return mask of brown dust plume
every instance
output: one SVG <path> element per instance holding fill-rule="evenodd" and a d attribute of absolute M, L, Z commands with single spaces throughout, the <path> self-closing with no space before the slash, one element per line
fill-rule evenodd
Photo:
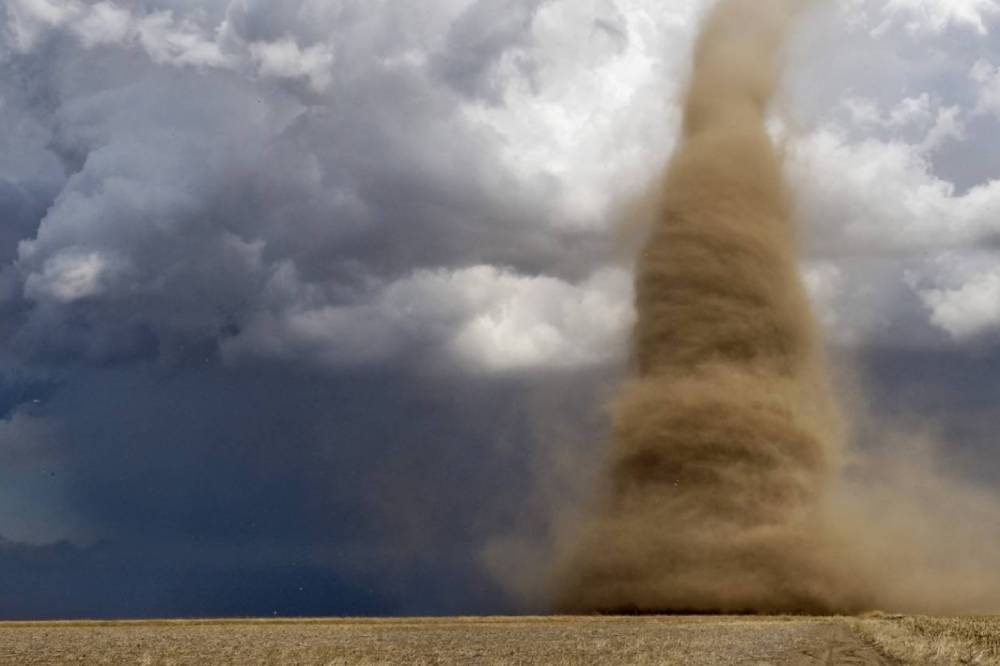
<path fill-rule="evenodd" d="M 846 572 L 826 516 L 827 493 L 837 474 L 844 430 L 829 388 L 822 346 L 798 273 L 796 236 L 779 157 L 766 131 L 765 114 L 778 78 L 783 36 L 796 11 L 792 0 L 725 0 L 706 17 L 695 52 L 681 141 L 665 176 L 656 221 L 635 268 L 637 319 L 633 342 L 634 379 L 620 390 L 613 407 L 613 438 L 607 500 L 579 538 L 558 580 L 558 606 L 564 611 L 827 612 L 864 607 L 858 575 Z"/>

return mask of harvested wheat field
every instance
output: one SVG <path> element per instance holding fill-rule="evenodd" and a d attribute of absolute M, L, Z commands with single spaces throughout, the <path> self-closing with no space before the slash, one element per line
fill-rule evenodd
<path fill-rule="evenodd" d="M 883 653 L 891 655 L 902 663 L 913 664 L 1000 664 L 1000 616 L 972 616 L 956 618 L 938 618 L 915 616 L 873 614 L 864 618 L 852 621 L 857 633 Z"/>
<path fill-rule="evenodd" d="M 0 665 L 96 664 L 187 665 L 202 664 L 525 664 L 594 664 L 603 663 L 703 665 L 732 664 L 763 665 L 776 664 L 1000 664 L 1000 617 L 937 618 L 875 614 L 857 618 L 678 616 L 371 619 L 147 621 L 131 622 L 42 622 L 0 623 Z"/>
<path fill-rule="evenodd" d="M 708 665 L 725 664 L 893 664 L 902 662 L 886 657 L 860 636 L 879 636 L 882 623 L 898 626 L 893 619 L 869 619 L 860 624 L 850 619 L 726 617 L 594 617 L 299 620 L 22 623 L 0 624 L 0 663 L 5 664 L 174 664 L 364 664 L 383 663 L 448 664 L 454 663 L 551 664 L 611 663 Z M 898 634 L 892 634 L 893 640 L 878 640 L 885 650 L 894 650 Z M 900 624 L 901 631 L 910 631 L 910 625 Z"/>

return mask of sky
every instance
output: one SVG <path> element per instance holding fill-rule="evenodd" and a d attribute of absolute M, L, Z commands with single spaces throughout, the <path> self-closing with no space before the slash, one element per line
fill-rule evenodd
<path fill-rule="evenodd" d="M 0 576 L 0 618 L 512 612 L 532 607 L 555 524 L 582 504 L 606 440 L 605 400 L 624 369 L 632 317 L 630 268 L 637 206 L 673 151 L 693 37 L 707 2 L 671 0 L 287 0 L 8 0 L 0 6 Z M 847 0 L 815 3 L 788 47 L 786 80 L 771 123 L 795 192 L 803 249 L 802 272 L 836 360 L 855 377 L 844 399 L 883 419 L 937 432 L 947 442 L 950 464 L 983 485 L 1000 482 L 993 407 L 1000 390 L 1000 88 L 1000 3 L 995 0 Z"/>

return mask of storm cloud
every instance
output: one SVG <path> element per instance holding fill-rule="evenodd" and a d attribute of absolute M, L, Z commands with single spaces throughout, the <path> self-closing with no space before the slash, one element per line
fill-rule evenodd
<path fill-rule="evenodd" d="M 567 454 L 585 466 L 602 455 L 605 394 L 620 372 L 632 319 L 630 257 L 620 224 L 670 155 L 680 122 L 678 105 L 702 1 L 438 0 L 418 4 L 362 1 L 12 0 L 0 8 L 0 482 L 0 576 L 81 590 L 75 600 L 20 586 L 0 610 L 6 616 L 299 613 L 496 611 L 522 608 L 523 599 L 494 577 L 508 551 L 527 552 L 548 540 L 549 484 L 564 482 Z M 983 429 L 951 427 L 948 414 L 985 411 L 991 380 L 973 397 L 958 366 L 979 373 L 996 364 L 1000 309 L 997 124 L 1000 119 L 1000 50 L 990 38 L 999 16 L 995 2 L 869 2 L 830 7 L 807 21 L 775 122 L 806 228 L 803 272 L 830 340 L 856 358 L 870 377 L 874 402 L 897 415 L 932 405 L 980 471 L 998 466 Z M 121 597 L 89 585 L 95 571 L 122 571 Z M 266 581 L 242 602 L 232 590 L 251 578 Z M 206 596 L 204 580 L 220 579 L 219 593 Z"/>

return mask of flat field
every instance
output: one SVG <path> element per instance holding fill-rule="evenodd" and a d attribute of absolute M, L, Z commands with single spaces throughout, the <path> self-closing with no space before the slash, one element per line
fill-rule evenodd
<path fill-rule="evenodd" d="M 198 664 L 526 664 L 667 664 L 700 665 L 737 664 L 1000 664 L 1000 621 L 996 618 L 941 619 L 877 615 L 859 618 L 641 616 L 391 619 L 268 620 L 0 623 L 0 665 L 98 664 L 179 665 Z"/>

